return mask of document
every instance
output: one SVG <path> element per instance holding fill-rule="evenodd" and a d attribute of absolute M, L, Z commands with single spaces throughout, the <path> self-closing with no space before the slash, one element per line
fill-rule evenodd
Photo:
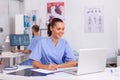
<path fill-rule="evenodd" d="M 67 71 L 72 69 L 76 69 L 76 67 L 70 67 L 68 68 L 59 68 L 56 70 L 51 71 L 51 70 L 39 69 L 30 69 L 33 71 L 46 74 L 53 74 L 54 73 Z"/>
<path fill-rule="evenodd" d="M 51 71 L 51 70 L 39 69 L 30 69 L 33 71 L 42 73 L 47 74 L 51 74 L 59 72 L 61 72 L 69 70 L 76 68 L 77 67 L 71 67 L 67 68 L 60 68 L 56 70 Z"/>
<path fill-rule="evenodd" d="M 33 71 L 46 74 L 52 74 L 57 72 L 61 72 L 64 71 L 59 69 L 57 70 L 52 70 L 54 71 L 49 70 L 39 69 L 30 69 Z"/>

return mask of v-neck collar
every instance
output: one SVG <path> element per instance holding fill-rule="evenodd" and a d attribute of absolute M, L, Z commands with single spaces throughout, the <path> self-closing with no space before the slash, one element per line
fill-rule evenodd
<path fill-rule="evenodd" d="M 50 42 L 51 46 L 53 46 L 55 49 L 59 44 L 59 42 L 60 38 L 58 41 L 56 45 L 56 47 L 54 44 L 51 38 L 49 36 L 49 39 L 51 43 Z"/>

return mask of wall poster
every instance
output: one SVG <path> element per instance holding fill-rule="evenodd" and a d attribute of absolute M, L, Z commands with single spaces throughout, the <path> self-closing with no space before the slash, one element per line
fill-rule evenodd
<path fill-rule="evenodd" d="M 86 8 L 85 11 L 85 32 L 88 33 L 103 33 L 104 32 L 104 28 L 103 17 L 103 8 Z"/>
<path fill-rule="evenodd" d="M 64 22 L 64 2 L 50 2 L 48 3 L 47 4 L 47 21 L 50 22 L 52 22 L 50 21 L 54 18 L 59 18 L 63 20 Z"/>

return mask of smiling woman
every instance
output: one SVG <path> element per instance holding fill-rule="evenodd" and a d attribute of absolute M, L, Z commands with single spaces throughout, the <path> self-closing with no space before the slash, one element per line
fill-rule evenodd
<path fill-rule="evenodd" d="M 67 41 L 61 38 L 64 33 L 64 23 L 61 19 L 57 18 L 54 18 L 50 24 L 49 22 L 48 29 L 48 37 L 46 37 L 42 39 L 41 40 L 33 51 L 30 55 L 30 59 L 32 59 L 32 63 L 33 67 L 38 68 L 50 70 L 56 70 L 57 68 L 72 67 L 76 65 L 75 57 L 71 48 L 67 42 Z"/>
<path fill-rule="evenodd" d="M 64 33 L 64 23 L 61 19 L 57 18 L 54 18 L 52 22 L 48 25 L 48 36 L 51 36 L 52 39 L 53 37 L 57 39 L 59 39 L 61 36 L 62 38 L 62 36 Z"/>

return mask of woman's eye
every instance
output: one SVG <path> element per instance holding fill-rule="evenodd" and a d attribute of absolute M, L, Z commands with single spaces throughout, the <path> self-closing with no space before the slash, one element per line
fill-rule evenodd
<path fill-rule="evenodd" d="M 56 29 L 59 30 L 60 30 L 60 28 Z"/>

